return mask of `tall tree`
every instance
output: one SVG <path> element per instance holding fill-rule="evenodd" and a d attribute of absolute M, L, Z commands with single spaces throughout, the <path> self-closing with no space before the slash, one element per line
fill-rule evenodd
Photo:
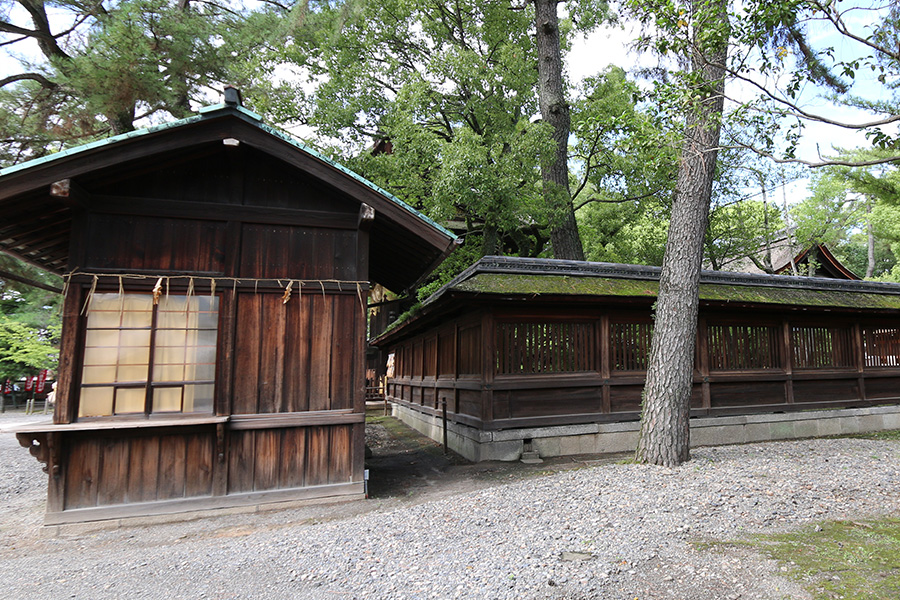
<path fill-rule="evenodd" d="M 557 13 L 558 0 L 534 0 L 538 79 L 538 94 L 542 119 L 552 126 L 552 138 L 555 144 L 555 155 L 552 162 L 542 165 L 543 189 L 545 201 L 550 209 L 550 232 L 554 256 L 559 259 L 584 260 L 584 252 L 576 221 L 569 185 L 568 152 L 571 123 L 569 106 L 565 95 L 559 21 Z"/>
<path fill-rule="evenodd" d="M 5 0 L 0 18 L 0 50 L 9 65 L 18 61 L 21 71 L 0 79 L 0 139 L 4 140 L 0 160 L 8 164 L 36 157 L 95 138 L 132 131 L 138 122 L 150 123 L 159 119 L 184 117 L 191 113 L 192 104 L 206 104 L 220 86 L 231 80 L 229 66 L 246 58 L 267 40 L 260 29 L 255 37 L 244 34 L 245 13 L 240 5 L 229 6 L 229 1 L 193 3 L 188 0 L 124 0 L 117 2 L 45 2 L 41 0 Z"/>
<path fill-rule="evenodd" d="M 531 121 L 538 111 L 536 53 L 531 31 L 534 20 L 532 7 L 512 11 L 508 0 L 463 3 L 441 0 L 387 0 L 377 3 L 340 2 L 318 7 L 292 35 L 281 57 L 312 74 L 315 79 L 293 114 L 284 114 L 284 120 L 304 120 L 342 161 L 433 217 L 452 224 L 479 253 L 514 253 L 535 256 L 543 250 L 550 214 L 542 196 L 540 164 L 553 162 L 554 150 L 550 124 Z M 373 140 L 390 141 L 390 152 L 371 152 Z"/>
<path fill-rule="evenodd" d="M 699 280 L 714 174 L 724 102 L 724 70 L 730 34 L 726 0 L 693 0 L 675 18 L 673 27 L 689 32 L 680 50 L 689 62 L 690 70 L 682 75 L 688 84 L 685 88 L 685 132 L 680 151 L 674 200 L 654 317 L 654 329 L 643 397 L 641 429 L 636 455 L 638 461 L 673 467 L 689 459 L 689 418 L 699 293 Z M 672 15 L 654 2 L 634 2 L 631 7 L 639 12 L 647 23 L 652 19 L 661 27 L 660 19 Z"/>

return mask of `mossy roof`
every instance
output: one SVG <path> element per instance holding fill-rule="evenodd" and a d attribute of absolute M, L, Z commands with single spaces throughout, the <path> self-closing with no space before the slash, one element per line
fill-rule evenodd
<path fill-rule="evenodd" d="M 654 280 L 624 279 L 551 275 L 537 275 L 490 273 L 479 273 L 452 286 L 451 291 L 475 294 L 537 296 L 581 296 L 655 298 L 659 291 L 659 282 Z M 860 309 L 900 309 L 900 295 L 817 289 L 767 287 L 711 283 L 700 283 L 700 301 L 724 302 Z"/>
<path fill-rule="evenodd" d="M 544 299 L 549 300 L 562 297 L 640 299 L 651 302 L 658 296 L 660 267 L 527 258 L 487 256 L 481 259 L 424 301 L 418 309 L 405 315 L 374 341 L 378 343 L 416 331 L 423 318 L 453 307 L 453 297 L 481 298 L 488 300 L 492 298 Z M 771 309 L 780 306 L 789 307 L 879 311 L 900 309 L 900 284 L 788 276 L 702 271 L 699 295 L 703 304 L 726 306 L 730 303 Z"/>

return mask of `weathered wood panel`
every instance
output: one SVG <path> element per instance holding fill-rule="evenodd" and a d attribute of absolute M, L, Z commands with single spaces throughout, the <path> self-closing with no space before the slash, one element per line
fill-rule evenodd
<path fill-rule="evenodd" d="M 631 412 L 640 411 L 641 407 L 643 385 L 618 385 L 616 386 L 610 386 L 610 408 L 612 413 L 621 412 Z"/>
<path fill-rule="evenodd" d="M 320 294 L 313 294 L 311 298 L 311 316 L 313 327 L 310 346 L 309 403 L 310 410 L 327 410 L 331 406 L 332 358 L 332 345 L 334 320 L 334 297 L 329 298 Z"/>
<path fill-rule="evenodd" d="M 254 457 L 255 465 L 253 483 L 254 490 L 269 490 L 278 488 L 278 476 L 280 471 L 282 432 L 278 430 L 268 430 L 263 429 L 255 431 L 255 437 Z"/>
<path fill-rule="evenodd" d="M 161 476 L 158 483 L 158 499 L 180 498 L 185 496 L 186 470 L 186 440 L 183 434 L 173 434 L 160 436 L 160 450 L 159 459 Z"/>
<path fill-rule="evenodd" d="M 785 390 L 783 382 L 750 380 L 742 382 L 726 383 L 710 383 L 711 408 L 761 405 L 768 404 L 786 404 Z"/>
<path fill-rule="evenodd" d="M 601 392 L 599 387 L 541 388 L 525 390 L 513 390 L 509 392 L 509 415 L 513 418 L 548 416 L 571 414 L 599 413 L 601 408 Z M 494 418 L 502 418 L 495 411 Z"/>
<path fill-rule="evenodd" d="M 900 377 L 888 377 L 884 378 L 876 377 L 870 377 L 865 379 L 865 386 L 866 398 L 871 400 L 886 399 L 895 399 L 900 398 Z"/>
<path fill-rule="evenodd" d="M 67 444 L 68 448 L 63 469 L 64 475 L 66 479 L 64 508 L 69 509 L 96 506 L 100 473 L 100 462 L 101 440 L 73 436 Z"/>
<path fill-rule="evenodd" d="M 118 504 L 125 501 L 128 481 L 127 477 L 129 466 L 130 443 L 126 440 L 114 438 L 106 438 L 100 440 L 99 472 L 97 486 L 97 505 L 104 505 Z"/>
<path fill-rule="evenodd" d="M 118 505 L 128 503 L 178 499 L 195 496 L 209 496 L 212 492 L 212 480 L 214 472 L 214 436 L 212 432 L 188 431 L 183 433 L 154 434 L 140 433 L 108 433 L 92 439 L 83 434 L 71 435 L 68 444 L 70 450 L 64 457 L 63 470 L 65 474 L 65 509 Z"/>
<path fill-rule="evenodd" d="M 309 227 L 250 224 L 245 223 L 242 228 L 242 254 L 240 264 L 240 276 L 250 278 L 300 279 L 311 280 L 340 280 L 357 281 L 357 230 L 321 229 Z M 305 292 L 314 291 L 306 287 Z"/>
<path fill-rule="evenodd" d="M 285 488 L 302 487 L 305 483 L 306 461 L 306 428 L 298 428 L 283 429 L 282 444 L 280 451 L 281 456 L 279 477 L 280 487 Z"/>
<path fill-rule="evenodd" d="M 310 486 L 328 484 L 328 472 L 331 452 L 336 449 L 331 446 L 330 427 L 309 427 L 307 431 L 307 443 L 306 458 L 307 462 L 306 477 L 306 484 Z"/>
<path fill-rule="evenodd" d="M 860 399 L 858 380 L 854 379 L 838 379 L 793 381 L 793 390 L 795 403 L 843 402 L 851 401 Z"/>
<path fill-rule="evenodd" d="M 88 230 L 91 241 L 86 250 L 86 264 L 77 266 L 89 269 L 112 269 L 130 271 L 151 270 L 155 271 L 215 273 L 224 271 L 226 240 L 226 225 L 224 221 L 207 221 L 139 216 L 92 214 L 88 220 Z"/>
<path fill-rule="evenodd" d="M 229 431 L 228 480 L 228 493 L 249 492 L 254 490 L 255 448 L 255 434 L 257 430 L 248 430 L 244 431 Z"/>
<path fill-rule="evenodd" d="M 237 314 L 239 322 L 235 338 L 234 402 L 232 412 L 238 414 L 289 412 L 355 408 L 364 385 L 360 334 L 365 320 L 358 296 L 354 294 L 324 294 L 317 291 L 294 296 L 285 304 L 281 294 L 239 293 Z"/>
<path fill-rule="evenodd" d="M 128 502 L 145 502 L 157 500 L 157 484 L 159 476 L 159 437 L 154 435 L 133 437 L 131 441 L 130 460 L 128 475 L 128 488 L 126 494 Z"/>
<path fill-rule="evenodd" d="M 266 296 L 260 294 L 238 293 L 236 317 L 238 324 L 235 331 L 234 372 L 234 396 L 232 400 L 231 412 L 235 414 L 249 414 L 258 412 L 258 383 L 260 379 L 260 336 L 263 325 L 261 319 L 261 307 Z"/>
<path fill-rule="evenodd" d="M 207 496 L 212 494 L 215 454 L 214 437 L 210 434 L 193 433 L 186 436 L 186 466 L 185 497 Z"/>

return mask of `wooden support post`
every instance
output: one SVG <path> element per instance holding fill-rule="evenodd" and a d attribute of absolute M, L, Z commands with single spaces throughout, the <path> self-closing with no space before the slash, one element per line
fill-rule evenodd
<path fill-rule="evenodd" d="M 62 331 L 58 371 L 56 405 L 54 413 L 54 423 L 65 424 L 73 422 L 77 414 L 78 385 L 80 378 L 79 370 L 81 351 L 82 323 L 81 312 L 85 294 L 83 288 L 79 285 L 71 284 L 68 288 L 66 297 L 63 304 Z"/>
<path fill-rule="evenodd" d="M 602 380 L 601 403 L 601 412 L 608 415 L 611 411 L 610 369 L 611 358 L 610 357 L 610 330 L 609 315 L 605 312 L 601 317 L 599 325 L 599 348 L 600 372 Z"/>
<path fill-rule="evenodd" d="M 788 320 L 784 319 L 782 322 L 782 345 L 782 367 L 786 375 L 785 388 L 785 402 L 788 404 L 794 404 L 794 399 L 792 373 L 792 339 L 791 326 Z"/>
<path fill-rule="evenodd" d="M 698 368 L 701 378 L 702 408 L 707 411 L 711 408 L 711 399 L 709 377 L 710 373 L 709 366 L 709 353 L 708 330 L 706 318 L 702 316 L 698 320 L 697 345 L 697 356 Z"/>
<path fill-rule="evenodd" d="M 493 405 L 494 395 L 493 388 L 495 365 L 495 322 L 493 316 L 490 312 L 486 311 L 482 314 L 481 325 L 483 350 L 482 363 L 482 371 L 481 416 L 483 427 L 492 423 L 494 418 L 494 409 Z"/>
<path fill-rule="evenodd" d="M 862 328 L 858 321 L 853 324 L 852 332 L 853 338 L 855 359 L 857 370 L 857 376 L 859 395 L 859 399 L 863 401 L 867 401 L 867 396 L 865 386 L 865 349 Z"/>

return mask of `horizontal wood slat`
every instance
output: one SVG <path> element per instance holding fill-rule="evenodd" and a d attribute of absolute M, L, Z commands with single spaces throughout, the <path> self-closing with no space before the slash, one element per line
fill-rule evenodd
<path fill-rule="evenodd" d="M 349 410 L 335 410 L 281 413 L 233 415 L 228 425 L 229 429 L 236 430 L 262 429 L 288 427 L 296 427 L 358 423 L 363 423 L 365 419 L 365 413 L 355 413 Z"/>

